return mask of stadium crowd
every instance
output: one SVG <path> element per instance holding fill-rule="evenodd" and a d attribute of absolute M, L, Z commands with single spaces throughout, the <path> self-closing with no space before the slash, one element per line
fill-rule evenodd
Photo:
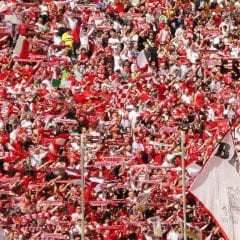
<path fill-rule="evenodd" d="M 182 166 L 181 131 L 185 132 L 185 160 L 187 189 L 212 152 L 215 146 L 230 126 L 239 127 L 240 106 L 239 102 L 240 12 L 240 1 L 222 0 L 198 0 L 193 2 L 181 0 L 164 1 L 150 0 L 97 0 L 93 1 L 61 0 L 24 1 L 8 0 L 0 2 L 0 172 L 0 225 L 9 240 L 81 239 L 82 225 L 81 167 L 84 160 L 85 239 L 112 240 L 128 240 L 183 239 L 182 230 L 183 213 L 182 208 Z M 220 231 L 208 214 L 191 195 L 187 193 L 187 226 L 189 239 L 224 239 Z"/>

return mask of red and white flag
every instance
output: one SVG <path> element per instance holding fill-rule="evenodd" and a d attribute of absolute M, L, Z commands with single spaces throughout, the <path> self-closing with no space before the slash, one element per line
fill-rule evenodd
<path fill-rule="evenodd" d="M 128 105 L 129 95 L 129 91 L 131 86 L 128 84 L 120 86 L 116 89 L 116 91 L 113 95 L 112 101 L 111 101 L 114 106 L 115 107 L 123 108 L 127 103 Z"/>
<path fill-rule="evenodd" d="M 69 135 L 67 134 L 60 134 L 56 136 L 51 142 L 49 146 L 49 152 L 53 154 L 54 155 L 58 155 L 59 149 L 60 147 L 64 146 L 66 142 L 68 139 Z"/>
<path fill-rule="evenodd" d="M 28 58 L 29 54 L 29 42 L 26 38 L 25 36 L 19 35 L 18 39 L 17 40 L 15 48 L 13 52 L 14 55 L 19 58 L 24 59 Z"/>
<path fill-rule="evenodd" d="M 226 239 L 233 240 L 239 240 L 240 232 L 240 168 L 239 159 L 236 151 L 231 133 L 229 130 L 226 135 L 218 145 L 201 171 L 192 184 L 189 190 L 206 208 L 216 221 L 225 236 Z"/>

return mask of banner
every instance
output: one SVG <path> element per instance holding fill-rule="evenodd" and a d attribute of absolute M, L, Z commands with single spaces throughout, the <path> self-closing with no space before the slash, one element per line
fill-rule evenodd
<path fill-rule="evenodd" d="M 62 206 L 63 204 L 64 203 L 60 200 L 54 200 L 56 201 L 51 200 L 45 200 L 47 201 L 42 201 L 40 204 L 40 206 Z"/>
<path fill-rule="evenodd" d="M 32 2 L 28 3 L 22 2 L 17 2 L 17 5 L 22 7 L 29 8 L 38 7 L 38 3 L 36 2 L 30 3 Z"/>
<path fill-rule="evenodd" d="M 218 29 L 204 29 L 202 32 L 203 35 L 219 35 L 220 34 L 220 30 Z"/>
<path fill-rule="evenodd" d="M 112 26 L 108 25 L 99 25 L 95 27 L 97 28 L 95 29 L 100 30 L 107 30 L 105 31 L 110 30 L 112 29 Z"/>
<path fill-rule="evenodd" d="M 226 238 L 230 240 L 238 240 L 240 235 L 240 177 L 239 173 L 240 169 L 239 160 L 233 141 L 230 130 L 225 136 L 213 152 L 206 164 L 193 182 L 189 190 L 206 208 L 216 221 Z"/>
<path fill-rule="evenodd" d="M 54 1 L 54 4 L 58 6 L 60 5 L 61 6 L 62 5 L 69 4 L 73 1 L 71 0 L 65 0 L 61 1 Z"/>
<path fill-rule="evenodd" d="M 123 199 L 124 200 L 117 200 L 119 201 L 111 200 L 98 200 L 88 201 L 88 203 L 92 206 L 107 206 L 108 204 L 111 205 L 116 206 L 120 203 L 128 203 L 128 201 L 127 201 Z"/>
<path fill-rule="evenodd" d="M 106 161 L 117 161 L 128 160 L 132 158 L 132 156 L 116 155 L 118 156 L 107 156 L 103 157 L 103 160 Z"/>
<path fill-rule="evenodd" d="M 122 230 L 126 227 L 123 225 L 113 225 L 109 226 L 100 226 L 96 229 L 101 230 L 112 230 L 113 231 L 118 230 Z"/>
<path fill-rule="evenodd" d="M 122 18 L 133 19 L 138 19 L 142 17 L 142 13 L 127 13 L 123 12 L 118 15 Z"/>

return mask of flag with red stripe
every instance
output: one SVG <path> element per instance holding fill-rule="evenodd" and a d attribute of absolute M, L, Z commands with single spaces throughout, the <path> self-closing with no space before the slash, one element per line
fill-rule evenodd
<path fill-rule="evenodd" d="M 26 38 L 25 36 L 19 35 L 18 39 L 17 40 L 15 48 L 13 52 L 16 57 L 23 59 L 27 59 L 29 55 L 29 42 Z"/>

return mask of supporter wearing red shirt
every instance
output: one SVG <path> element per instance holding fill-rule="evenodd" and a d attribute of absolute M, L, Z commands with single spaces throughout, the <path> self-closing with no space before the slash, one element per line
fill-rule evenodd
<path fill-rule="evenodd" d="M 163 146 L 161 150 L 160 147 L 156 147 L 155 150 L 155 155 L 154 160 L 156 164 L 161 165 L 163 164 L 165 156 L 166 156 L 167 152 L 167 151 L 164 150 L 164 148 Z"/>

